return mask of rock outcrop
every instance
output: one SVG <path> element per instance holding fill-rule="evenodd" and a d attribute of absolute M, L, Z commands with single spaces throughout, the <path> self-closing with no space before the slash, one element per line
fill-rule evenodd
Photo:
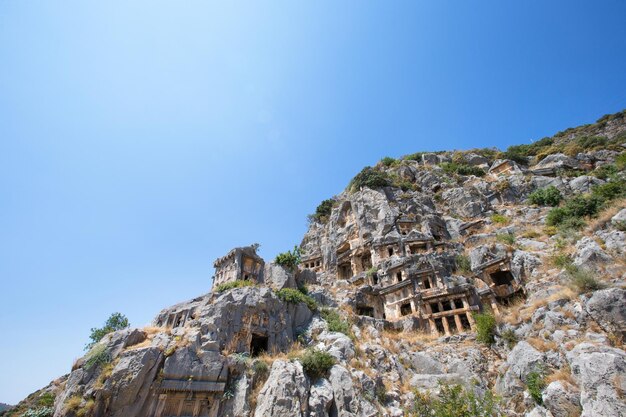
<path fill-rule="evenodd" d="M 149 327 L 111 332 L 75 363 L 69 374 L 30 396 L 6 415 L 21 416 L 30 411 L 56 417 L 204 417 L 227 416 L 250 417 L 356 417 L 425 415 L 455 395 L 491 411 L 479 415 L 536 416 L 626 416 L 626 354 L 622 345 L 626 336 L 625 185 L 626 120 L 624 112 L 503 153 L 493 149 L 415 154 L 366 168 L 354 178 L 346 190 L 319 206 L 298 249 L 268 263 L 256 253 L 258 245 L 236 248 L 216 261 L 212 292 L 162 310 Z M 542 201 L 546 187 L 556 200 Z"/>

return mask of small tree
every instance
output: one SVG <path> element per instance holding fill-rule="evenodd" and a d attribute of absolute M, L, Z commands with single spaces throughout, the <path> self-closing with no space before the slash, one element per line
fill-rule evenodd
<path fill-rule="evenodd" d="M 298 358 L 302 365 L 304 371 L 310 378 L 315 379 L 326 375 L 329 370 L 335 363 L 334 357 L 328 353 L 314 348 L 309 348 Z"/>
<path fill-rule="evenodd" d="M 126 316 L 118 312 L 115 312 L 108 318 L 103 327 L 99 328 L 91 328 L 91 332 L 90 336 L 91 341 L 85 346 L 85 350 L 89 350 L 96 344 L 106 335 L 112 332 L 126 328 L 130 326 L 130 324 Z"/>
<path fill-rule="evenodd" d="M 474 315 L 477 331 L 477 341 L 490 345 L 494 343 L 495 339 L 494 338 L 496 331 L 496 321 L 495 317 L 491 314 L 486 312 L 487 313 L 478 313 Z"/>
<path fill-rule="evenodd" d="M 293 251 L 289 251 L 282 253 L 278 254 L 275 259 L 275 263 L 287 268 L 295 269 L 300 262 L 301 258 L 300 249 L 295 245 Z"/>
<path fill-rule="evenodd" d="M 549 186 L 549 187 L 537 190 L 530 194 L 528 198 L 529 202 L 532 204 L 544 206 L 557 206 L 563 198 L 560 192 L 557 188 L 553 186 Z"/>

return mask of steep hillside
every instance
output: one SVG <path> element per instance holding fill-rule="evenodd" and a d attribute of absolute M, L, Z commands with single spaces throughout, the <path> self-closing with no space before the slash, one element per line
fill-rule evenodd
<path fill-rule="evenodd" d="M 411 154 L 398 159 L 384 157 L 376 166 L 364 168 L 340 194 L 322 202 L 309 217 L 310 225 L 299 247 L 267 263 L 256 254 L 256 246 L 237 248 L 215 261 L 214 287 L 210 293 L 161 311 L 150 327 L 111 332 L 71 367 L 71 373 L 34 394 L 5 415 L 70 417 L 269 416 L 615 416 L 626 415 L 626 354 L 623 343 L 626 330 L 626 112 L 602 117 L 597 123 L 568 130 L 529 145 L 513 146 L 503 152 L 495 149 Z"/>

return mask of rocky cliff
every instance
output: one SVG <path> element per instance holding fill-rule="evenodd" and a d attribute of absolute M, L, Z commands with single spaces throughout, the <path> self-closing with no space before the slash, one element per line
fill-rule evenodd
<path fill-rule="evenodd" d="M 153 417 L 186 416 L 512 416 L 626 416 L 626 354 L 623 343 L 626 332 L 626 199 L 626 112 L 622 112 L 527 145 L 514 146 L 503 152 L 493 149 L 412 154 L 399 159 L 387 158 L 359 173 L 342 193 L 323 202 L 310 217 L 310 226 L 298 249 L 267 263 L 256 255 L 255 246 L 235 249 L 215 262 L 218 281 L 210 293 L 161 311 L 150 327 L 128 329 L 108 334 L 71 368 L 71 372 L 31 396 L 5 415 Z"/>

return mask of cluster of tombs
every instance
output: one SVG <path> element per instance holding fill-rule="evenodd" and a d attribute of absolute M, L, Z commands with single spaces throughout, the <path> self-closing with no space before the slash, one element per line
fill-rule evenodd
<path fill-rule="evenodd" d="M 356 314 L 384 320 L 390 325 L 399 324 L 409 318 L 423 330 L 449 335 L 475 329 L 472 313 L 487 303 L 497 315 L 499 306 L 524 288 L 511 271 L 510 255 L 491 258 L 474 269 L 471 277 L 451 277 L 449 271 L 454 270 L 457 248 L 452 244 L 425 238 L 419 240 L 407 239 L 408 233 L 395 241 L 381 242 L 346 250 L 342 246 L 337 254 L 335 267 L 327 270 L 321 257 L 304 259 L 300 269 L 312 269 L 320 273 L 334 273 L 354 284 L 357 289 L 354 306 Z M 186 416 L 211 417 L 219 415 L 221 399 L 226 389 L 228 367 L 214 367 L 191 377 L 174 365 L 189 362 L 181 358 L 170 365 L 167 360 L 149 415 L 156 417 L 173 417 Z M 252 356 L 281 347 L 283 338 L 280 314 L 259 311 L 252 316 L 243 317 L 232 338 L 234 351 L 247 352 Z M 220 283 L 241 279 L 262 280 L 263 262 L 252 247 L 233 249 L 227 256 L 216 261 L 216 274 L 220 274 Z M 154 324 L 175 329 L 190 324 L 204 300 L 200 298 L 172 307 L 157 317 Z M 221 362 L 216 359 L 207 362 L 216 364 Z M 216 335 L 208 334 L 210 340 Z"/>
<path fill-rule="evenodd" d="M 335 262 L 325 263 L 321 256 L 305 258 L 301 264 L 301 268 L 310 268 L 319 273 L 334 272 L 338 278 L 347 280 L 357 286 L 354 308 L 356 314 L 398 323 L 410 317 L 421 330 L 449 335 L 461 332 L 474 330 L 473 312 L 481 310 L 482 306 L 489 305 L 495 314 L 499 314 L 498 304 L 505 303 L 523 290 L 522 280 L 511 272 L 510 254 L 489 259 L 477 267 L 466 277 L 453 277 L 450 273 L 456 270 L 456 258 L 459 246 L 411 232 L 405 234 L 401 228 L 401 237 L 387 241 L 370 243 L 351 249 L 349 244 L 340 245 L 336 252 Z"/>

